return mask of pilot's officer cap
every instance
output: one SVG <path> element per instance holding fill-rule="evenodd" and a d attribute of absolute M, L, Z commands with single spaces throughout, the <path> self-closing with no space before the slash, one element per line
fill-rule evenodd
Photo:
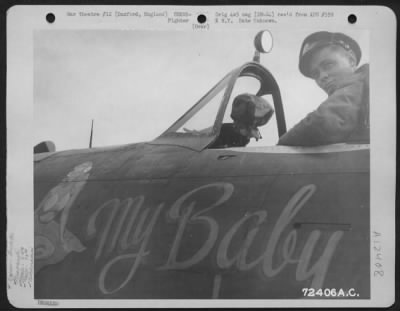
<path fill-rule="evenodd" d="M 307 77 L 311 77 L 309 70 L 311 57 L 313 53 L 319 50 L 324 47 L 331 45 L 337 45 L 343 47 L 345 50 L 353 52 L 356 58 L 356 64 L 357 66 L 361 58 L 361 50 L 359 44 L 355 40 L 348 36 L 342 33 L 334 33 L 326 31 L 319 31 L 321 32 L 316 32 L 306 37 L 303 42 L 300 50 L 299 61 L 299 68 L 301 73 Z"/>

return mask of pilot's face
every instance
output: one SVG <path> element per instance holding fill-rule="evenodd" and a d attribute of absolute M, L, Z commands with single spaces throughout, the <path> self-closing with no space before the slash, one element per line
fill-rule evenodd
<path fill-rule="evenodd" d="M 350 53 L 339 46 L 327 46 L 315 52 L 311 59 L 310 66 L 311 77 L 316 81 L 317 85 L 325 91 L 329 95 L 333 93 L 337 87 L 338 83 L 343 76 L 353 73 L 356 68 L 354 58 Z"/>

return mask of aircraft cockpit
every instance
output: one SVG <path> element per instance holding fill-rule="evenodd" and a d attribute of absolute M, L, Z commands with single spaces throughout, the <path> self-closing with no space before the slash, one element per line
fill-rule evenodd
<path fill-rule="evenodd" d="M 267 138 L 276 143 L 281 135 L 287 131 L 279 86 L 271 73 L 259 63 L 260 53 L 265 53 L 272 49 L 272 35 L 267 31 L 262 31 L 257 34 L 254 43 L 256 48 L 253 60 L 232 71 L 219 82 L 188 111 L 152 143 L 171 144 L 185 146 L 197 150 L 201 150 L 205 148 L 216 148 L 243 147 L 254 141 Z M 248 127 L 248 132 L 253 128 L 252 135 L 244 135 L 242 118 L 246 116 L 245 112 L 234 120 L 235 114 L 235 104 L 245 111 L 255 113 L 252 120 L 253 126 Z M 238 98 L 243 95 L 251 97 L 256 105 L 250 101 L 238 103 Z M 268 103 L 262 110 L 254 107 L 259 107 L 258 103 Z"/>

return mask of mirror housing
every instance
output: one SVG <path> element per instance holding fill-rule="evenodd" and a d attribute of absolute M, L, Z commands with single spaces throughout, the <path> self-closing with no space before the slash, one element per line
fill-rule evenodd
<path fill-rule="evenodd" d="M 273 44 L 273 38 L 271 33 L 267 30 L 263 30 L 259 32 L 258 32 L 254 40 L 254 45 L 257 51 L 261 53 L 268 53 L 272 50 Z"/>
<path fill-rule="evenodd" d="M 254 62 L 260 63 L 260 53 L 268 53 L 272 50 L 273 44 L 273 38 L 271 33 L 267 30 L 263 30 L 259 32 L 258 32 L 254 39 L 254 45 L 256 50 L 253 59 Z"/>

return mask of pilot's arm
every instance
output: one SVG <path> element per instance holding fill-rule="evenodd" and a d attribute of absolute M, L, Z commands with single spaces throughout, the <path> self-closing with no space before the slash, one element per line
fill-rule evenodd
<path fill-rule="evenodd" d="M 360 113 L 363 91 L 363 85 L 362 81 L 358 81 L 337 90 L 330 96 L 314 111 L 310 113 L 302 120 L 285 134 L 280 137 L 277 145 L 307 146 L 311 146 L 329 144 L 343 142 L 347 139 L 357 126 Z"/>

